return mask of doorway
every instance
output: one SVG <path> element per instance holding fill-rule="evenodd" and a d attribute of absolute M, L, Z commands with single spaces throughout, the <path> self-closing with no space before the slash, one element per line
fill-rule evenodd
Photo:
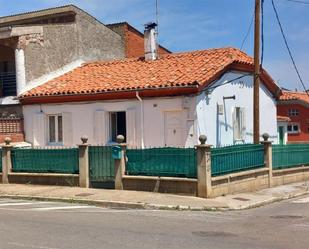
<path fill-rule="evenodd" d="M 184 123 L 183 112 L 181 111 L 166 111 L 164 115 L 164 142 L 166 147 L 182 147 L 184 146 L 183 139 L 184 127 Z"/>

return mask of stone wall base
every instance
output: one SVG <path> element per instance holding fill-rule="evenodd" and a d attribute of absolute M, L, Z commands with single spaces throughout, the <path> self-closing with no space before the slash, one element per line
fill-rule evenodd
<path fill-rule="evenodd" d="M 54 174 L 46 173 L 48 174 L 40 173 L 9 173 L 8 177 L 9 179 L 9 183 L 22 184 L 29 184 L 48 185 L 69 186 L 79 186 L 79 175 L 77 174 Z"/>
<path fill-rule="evenodd" d="M 125 190 L 147 191 L 151 192 L 170 193 L 179 194 L 191 195 L 196 196 L 197 192 L 197 180 L 195 179 L 182 178 L 164 177 L 156 177 L 134 176 L 123 176 L 123 185 Z"/>

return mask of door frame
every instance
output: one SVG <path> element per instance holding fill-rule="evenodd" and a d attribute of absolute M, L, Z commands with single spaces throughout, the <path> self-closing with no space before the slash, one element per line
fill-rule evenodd
<path fill-rule="evenodd" d="M 167 115 L 171 113 L 175 113 L 177 112 L 181 114 L 181 124 L 182 130 L 181 137 L 181 141 L 184 145 L 184 133 L 186 129 L 185 110 L 183 109 L 172 109 L 168 110 L 164 110 L 163 113 L 163 142 L 165 147 L 167 143 L 167 136 L 166 132 L 167 128 L 166 119 Z"/>

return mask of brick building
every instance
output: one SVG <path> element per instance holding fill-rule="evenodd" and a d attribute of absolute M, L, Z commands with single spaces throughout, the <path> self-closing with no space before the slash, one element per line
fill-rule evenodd
<path fill-rule="evenodd" d="M 309 142 L 309 96 L 304 92 L 300 92 L 284 91 L 278 102 L 277 107 L 277 112 L 278 116 L 283 117 L 288 117 L 287 131 L 288 135 L 287 142 L 290 143 L 305 142 Z M 280 130 L 279 132 L 279 138 L 280 136 Z"/>
<path fill-rule="evenodd" d="M 124 50 L 125 55 L 127 58 L 138 57 L 144 57 L 144 34 L 139 31 L 135 28 L 126 22 L 121 22 L 123 23 L 108 24 L 107 27 L 108 27 L 117 33 L 121 36 L 125 45 L 124 47 L 125 51 Z M 159 45 L 158 52 L 159 52 L 159 56 L 171 53 L 169 50 Z"/>

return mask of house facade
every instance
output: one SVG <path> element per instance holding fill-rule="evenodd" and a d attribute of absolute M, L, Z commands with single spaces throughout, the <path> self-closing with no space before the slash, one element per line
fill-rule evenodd
<path fill-rule="evenodd" d="M 278 102 L 277 111 L 278 115 L 288 117 L 288 122 L 286 126 L 287 134 L 287 142 L 290 143 L 309 142 L 309 97 L 307 93 L 303 92 L 284 91 Z M 282 125 L 278 125 L 278 129 L 282 129 Z"/>
<path fill-rule="evenodd" d="M 23 112 L 25 119 L 26 140 L 35 146 L 56 145 L 72 146 L 80 143 L 80 136 L 87 135 L 91 144 L 110 144 L 115 142 L 116 136 L 120 134 L 125 135 L 126 141 L 130 147 L 160 147 L 169 146 L 192 147 L 197 144 L 199 135 L 206 134 L 208 138 L 208 143 L 217 146 L 232 144 L 253 142 L 253 124 L 252 120 L 253 100 L 252 76 L 253 66 L 252 58 L 237 49 L 231 48 L 224 48 L 165 55 L 155 60 L 146 60 L 142 58 L 138 58 L 109 62 L 87 63 L 66 74 L 56 78 L 21 95 L 20 100 L 23 105 Z M 261 134 L 265 132 L 269 133 L 272 140 L 277 141 L 276 101 L 281 91 L 264 69 L 261 76 L 260 101 L 261 116 L 260 123 Z"/>

